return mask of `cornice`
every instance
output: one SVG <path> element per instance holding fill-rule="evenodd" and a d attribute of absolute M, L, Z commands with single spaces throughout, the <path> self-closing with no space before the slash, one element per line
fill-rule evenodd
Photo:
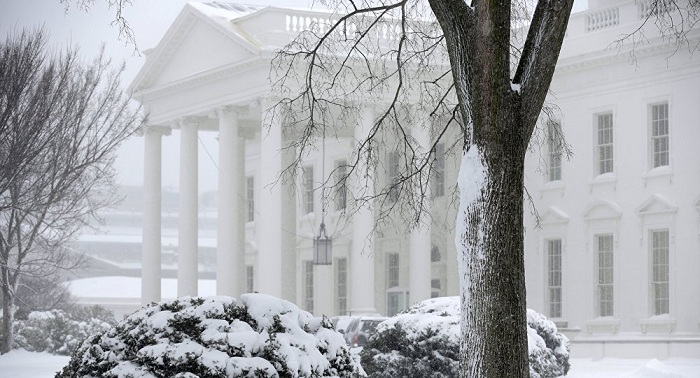
<path fill-rule="evenodd" d="M 559 59 L 554 76 L 579 71 L 584 71 L 592 67 L 601 66 L 611 63 L 615 63 L 624 61 L 637 60 L 656 55 L 660 55 L 665 52 L 670 56 L 674 55 L 677 47 L 660 36 L 649 41 L 649 43 L 641 46 L 634 47 L 634 50 L 628 53 L 612 48 L 608 48 L 591 53 Z M 692 33 L 688 38 L 688 42 L 691 46 L 700 43 L 700 29 Z M 633 59 L 629 54 L 633 52 Z"/>
<path fill-rule="evenodd" d="M 140 101 L 147 96 L 160 96 L 170 94 L 188 89 L 203 84 L 218 81 L 224 78 L 245 72 L 259 66 L 264 60 L 258 57 L 254 57 L 243 61 L 237 62 L 207 71 L 183 78 L 173 82 L 158 86 L 141 90 L 132 94 L 132 97 Z"/>

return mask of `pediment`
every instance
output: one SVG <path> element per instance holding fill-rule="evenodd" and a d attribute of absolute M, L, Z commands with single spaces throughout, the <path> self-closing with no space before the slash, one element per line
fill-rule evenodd
<path fill-rule="evenodd" d="M 640 215 L 652 214 L 665 213 L 677 212 L 678 208 L 674 203 L 665 197 L 659 194 L 654 194 L 641 204 L 637 210 Z"/>
<path fill-rule="evenodd" d="M 540 223 L 543 225 L 564 224 L 569 222 L 569 216 L 565 212 L 558 208 L 550 205 L 540 218 Z"/>
<path fill-rule="evenodd" d="M 599 200 L 590 204 L 586 209 L 584 213 L 584 219 L 588 220 L 605 219 L 616 219 L 622 217 L 622 212 L 617 204 L 613 202 L 605 200 Z"/>
<path fill-rule="evenodd" d="M 237 63 L 249 60 L 257 55 L 257 49 L 250 42 L 238 35 L 233 27 L 226 27 L 227 23 L 219 19 L 215 19 L 189 4 L 183 8 L 176 20 L 156 47 L 148 52 L 147 61 L 131 85 L 131 92 L 137 92 L 178 82 L 191 77 Z"/>

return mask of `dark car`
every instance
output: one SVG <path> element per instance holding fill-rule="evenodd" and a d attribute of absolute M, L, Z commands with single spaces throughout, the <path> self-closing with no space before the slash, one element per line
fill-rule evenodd
<path fill-rule="evenodd" d="M 351 346 L 364 346 L 379 324 L 389 318 L 385 317 L 363 316 L 356 318 L 350 322 L 345 333 L 345 341 Z"/>

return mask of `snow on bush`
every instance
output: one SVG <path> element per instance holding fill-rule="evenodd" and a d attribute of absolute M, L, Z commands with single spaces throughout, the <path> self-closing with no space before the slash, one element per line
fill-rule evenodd
<path fill-rule="evenodd" d="M 528 331 L 528 344 L 530 365 L 531 377 L 535 378 L 540 377 L 556 377 L 564 375 L 568 373 L 570 367 L 569 360 L 569 341 L 567 337 L 557 331 L 556 325 L 543 315 L 538 313 L 534 310 L 528 309 L 527 313 Z"/>
<path fill-rule="evenodd" d="M 421 377 L 445 378 L 459 376 L 460 314 L 459 297 L 445 297 L 432 299 L 420 302 L 403 312 L 385 321 L 378 326 L 375 334 L 371 336 L 361 353 L 362 365 L 370 378 Z M 567 374 L 569 367 L 568 339 L 557 331 L 556 326 L 544 316 L 529 309 L 527 314 L 528 328 L 528 342 L 531 377 L 556 377 Z"/>
<path fill-rule="evenodd" d="M 87 339 L 73 355 L 70 362 L 57 377 L 186 377 L 190 378 L 229 377 L 346 377 L 365 376 L 358 360 L 352 355 L 341 334 L 332 329 L 331 323 L 325 318 L 316 318 L 287 301 L 262 294 L 244 294 L 238 299 L 229 297 L 195 298 L 185 297 L 172 301 L 151 304 L 136 312 L 107 332 L 94 335 Z"/>
<path fill-rule="evenodd" d="M 29 313 L 26 320 L 18 320 L 14 322 L 14 328 L 15 334 L 13 347 L 35 352 L 47 352 L 59 355 L 69 355 L 84 340 L 91 334 L 98 332 L 104 332 L 116 323 L 110 311 L 95 306 L 90 308 L 83 308 L 68 312 L 62 310 L 36 311 Z"/>

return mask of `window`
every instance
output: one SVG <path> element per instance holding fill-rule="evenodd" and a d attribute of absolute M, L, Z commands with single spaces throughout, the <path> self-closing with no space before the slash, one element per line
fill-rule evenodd
<path fill-rule="evenodd" d="M 346 160 L 340 160 L 335 162 L 335 200 L 336 210 L 342 210 L 346 209 L 347 201 L 347 164 Z"/>
<path fill-rule="evenodd" d="M 441 143 L 436 145 L 435 154 L 435 162 L 433 174 L 433 184 L 432 193 L 434 197 L 439 197 L 444 196 L 445 192 L 445 145 Z"/>
<path fill-rule="evenodd" d="M 550 120 L 548 123 L 547 137 L 548 155 L 548 181 L 556 181 L 561 180 L 562 145 L 561 124 L 557 121 Z"/>
<path fill-rule="evenodd" d="M 253 222 L 255 219 L 255 193 L 254 180 L 254 176 L 247 176 L 246 179 L 246 222 Z"/>
<path fill-rule="evenodd" d="M 669 234 L 668 230 L 656 230 L 651 232 L 652 240 L 652 249 L 651 253 L 652 263 L 652 291 L 653 315 L 669 314 Z"/>
<path fill-rule="evenodd" d="M 386 287 L 388 288 L 399 287 L 399 253 L 391 253 L 387 255 L 387 283 Z"/>
<path fill-rule="evenodd" d="M 562 315 L 562 258 L 561 239 L 547 240 L 547 270 L 548 276 L 547 285 L 547 289 L 549 308 L 549 317 L 554 318 L 560 318 Z"/>
<path fill-rule="evenodd" d="M 668 103 L 663 103 L 650 106 L 651 126 L 651 155 L 652 168 L 655 168 L 669 165 L 669 124 Z"/>
<path fill-rule="evenodd" d="M 246 265 L 246 292 L 250 293 L 254 292 L 254 267 L 251 265 Z"/>
<path fill-rule="evenodd" d="M 303 261 L 303 300 L 304 310 L 313 313 L 314 309 L 314 287 L 313 283 L 314 279 L 313 272 L 314 266 L 312 261 Z"/>
<path fill-rule="evenodd" d="M 396 185 L 399 180 L 399 156 L 397 152 L 389 152 L 387 156 L 388 172 L 388 185 L 390 186 L 389 191 L 389 202 L 397 202 L 399 194 L 399 190 Z"/>
<path fill-rule="evenodd" d="M 308 214 L 314 212 L 314 173 L 313 166 L 304 166 L 302 172 L 302 199 L 303 213 Z"/>
<path fill-rule="evenodd" d="M 435 298 L 440 297 L 441 293 L 441 280 L 439 279 L 431 279 L 431 298 Z"/>
<path fill-rule="evenodd" d="M 613 117 L 612 113 L 606 113 L 597 115 L 597 140 L 598 174 L 613 172 Z"/>
<path fill-rule="evenodd" d="M 441 254 L 439 249 L 437 246 L 433 245 L 431 249 L 431 262 L 440 262 L 441 260 Z"/>
<path fill-rule="evenodd" d="M 614 315 L 614 286 L 613 263 L 613 235 L 600 235 L 596 236 L 597 242 L 598 268 L 598 316 L 605 317 Z"/>
<path fill-rule="evenodd" d="M 406 309 L 408 306 L 408 292 L 399 288 L 394 288 L 387 291 L 387 316 L 391 317 Z"/>
<path fill-rule="evenodd" d="M 338 315 L 347 315 L 347 258 L 340 258 L 336 260 L 336 278 L 337 282 L 336 293 L 336 310 Z"/>

